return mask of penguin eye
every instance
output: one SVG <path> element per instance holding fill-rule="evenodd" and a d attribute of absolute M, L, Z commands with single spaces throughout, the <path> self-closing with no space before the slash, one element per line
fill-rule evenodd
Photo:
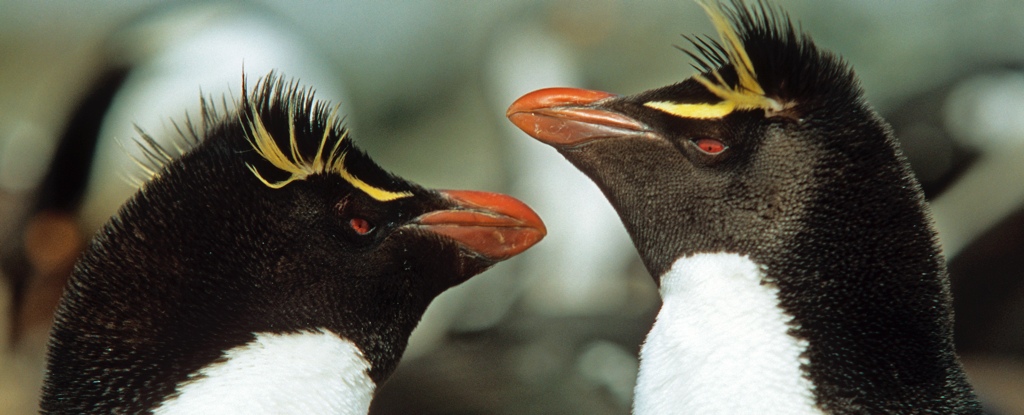
<path fill-rule="evenodd" d="M 714 139 L 708 138 L 698 138 L 692 140 L 693 144 L 699 149 L 703 152 L 710 155 L 716 155 L 723 152 L 729 147 L 720 141 Z"/>
<path fill-rule="evenodd" d="M 365 219 L 359 218 L 353 218 L 348 222 L 353 230 L 360 235 L 366 235 L 373 231 L 374 229 L 373 225 Z"/>

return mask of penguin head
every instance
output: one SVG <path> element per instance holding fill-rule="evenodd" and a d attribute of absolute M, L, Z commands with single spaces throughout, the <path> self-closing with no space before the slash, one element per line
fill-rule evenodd
<path fill-rule="evenodd" d="M 234 159 L 208 169 L 233 168 L 233 175 L 207 176 L 220 185 L 232 187 L 215 196 L 226 212 L 234 212 L 230 206 L 235 204 L 240 214 L 252 208 L 261 211 L 249 213 L 250 218 L 263 220 L 261 224 L 242 223 L 263 230 L 268 237 L 258 252 L 296 252 L 299 263 L 316 264 L 343 279 L 356 279 L 353 285 L 386 290 L 408 286 L 427 299 L 530 247 L 546 234 L 542 221 L 528 206 L 511 197 L 495 193 L 428 189 L 386 172 L 355 146 L 336 113 L 297 87 L 271 77 L 256 86 L 257 93 L 242 100 L 237 121 L 211 130 L 208 149 L 200 148 L 184 157 L 179 166 L 188 167 L 191 161 L 219 163 L 224 153 L 231 153 Z M 241 199 L 248 197 L 254 202 L 247 206 Z M 181 182 L 192 183 L 194 179 L 182 177 Z M 351 286 L 342 280 L 329 283 Z"/>
<path fill-rule="evenodd" d="M 394 370 L 413 330 L 433 297 L 533 245 L 546 234 L 539 216 L 523 203 L 506 195 L 473 191 L 447 191 L 424 188 L 385 171 L 354 146 L 336 111 L 312 98 L 312 94 L 271 74 L 234 104 L 236 109 L 223 116 L 204 103 L 201 123 L 181 126 L 189 148 L 177 157 L 145 135 L 143 165 L 153 176 L 105 227 L 79 262 L 58 311 L 51 341 L 45 404 L 103 408 L 148 408 L 175 392 L 174 386 L 222 358 L 223 352 L 252 342 L 257 334 L 331 333 L 354 344 L 369 363 L 368 375 L 378 385 Z M 118 395 L 129 392 L 143 398 Z"/>
<path fill-rule="evenodd" d="M 680 256 L 697 252 L 732 252 L 757 256 L 778 255 L 787 241 L 821 189 L 833 187 L 845 197 L 863 201 L 859 188 L 876 193 L 906 184 L 915 187 L 900 159 L 896 145 L 884 124 L 867 106 L 851 69 L 838 57 L 817 47 L 808 35 L 798 32 L 785 14 L 763 3 L 751 8 L 738 1 L 725 6 L 710 1 L 701 2 L 718 30 L 721 41 L 703 37 L 688 37 L 695 51 L 689 51 L 701 73 L 675 84 L 627 96 L 570 88 L 552 88 L 531 92 L 513 103 L 507 113 L 511 121 L 527 133 L 553 147 L 597 183 L 620 214 L 649 271 L 657 278 Z"/>
<path fill-rule="evenodd" d="M 529 207 L 514 198 L 496 193 L 427 189 L 385 171 L 354 145 L 335 110 L 313 99 L 312 94 L 273 75 L 260 81 L 251 95 L 244 94 L 235 115 L 220 118 L 207 109 L 204 131 L 188 135 L 202 138 L 199 145 L 162 169 L 152 168 L 157 176 L 120 215 L 121 221 L 143 235 L 138 243 L 118 244 L 130 250 L 140 246 L 156 250 L 125 257 L 191 261 L 192 271 L 204 273 L 211 280 L 169 288 L 171 297 L 209 294 L 209 299 L 180 298 L 215 316 L 232 309 L 241 319 L 221 319 L 222 330 L 244 333 L 317 329 L 332 330 L 357 343 L 374 365 L 371 372 L 376 381 L 392 370 L 410 332 L 431 300 L 443 291 L 532 246 L 546 234 L 543 223 Z"/>
<path fill-rule="evenodd" d="M 312 116 L 315 122 L 325 116 L 328 121 L 324 131 L 302 131 L 295 119 L 305 117 L 304 111 L 293 112 L 285 119 L 273 109 L 255 108 L 245 123 L 252 150 L 243 162 L 247 182 L 239 185 L 264 201 L 256 217 L 273 218 L 268 234 L 279 249 L 297 252 L 300 263 L 322 263 L 340 277 L 335 281 L 314 273 L 309 282 L 321 281 L 344 287 L 358 287 L 383 292 L 407 289 L 412 296 L 428 301 L 445 290 L 530 247 L 544 236 L 545 230 L 540 218 L 523 203 L 506 195 L 477 191 L 428 189 L 386 172 L 352 144 L 345 130 L 330 130 L 331 115 L 323 111 Z M 302 135 L 322 135 L 320 140 L 303 140 Z M 300 94 L 277 101 L 303 101 Z"/>

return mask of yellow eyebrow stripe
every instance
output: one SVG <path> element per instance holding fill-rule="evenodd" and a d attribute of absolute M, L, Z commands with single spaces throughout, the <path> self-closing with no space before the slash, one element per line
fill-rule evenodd
<path fill-rule="evenodd" d="M 335 166 L 335 172 L 339 174 L 342 178 L 374 199 L 382 202 L 386 202 L 412 196 L 412 192 L 393 192 L 381 189 L 368 184 L 348 172 L 343 166 L 345 156 L 344 154 Z"/>
<path fill-rule="evenodd" d="M 644 106 L 658 110 L 677 117 L 691 119 L 720 119 L 730 114 L 736 110 L 736 102 L 726 100 L 714 104 L 700 103 L 676 103 L 665 101 L 658 101 L 646 102 Z"/>

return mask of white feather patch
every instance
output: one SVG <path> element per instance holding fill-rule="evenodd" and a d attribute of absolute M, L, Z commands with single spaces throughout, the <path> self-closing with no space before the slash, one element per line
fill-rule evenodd
<path fill-rule="evenodd" d="M 641 361 L 635 393 L 634 414 L 822 414 L 815 404 L 812 384 L 801 372 L 801 353 L 806 350 L 806 342 L 787 334 L 791 317 L 783 312 L 778 303 L 777 288 L 762 283 L 763 272 L 746 255 L 713 253 L 695 255 L 677 260 L 669 271 L 661 277 L 662 307 L 641 351 Z"/>
<path fill-rule="evenodd" d="M 254 341 L 227 351 L 224 355 L 225 361 L 205 367 L 198 373 L 202 376 L 178 386 L 178 396 L 166 401 L 155 410 L 154 414 L 330 414 L 363 415 L 367 413 L 376 386 L 368 376 L 370 365 L 361 352 L 352 342 L 345 340 L 330 332 L 304 332 L 296 334 L 258 333 Z"/>

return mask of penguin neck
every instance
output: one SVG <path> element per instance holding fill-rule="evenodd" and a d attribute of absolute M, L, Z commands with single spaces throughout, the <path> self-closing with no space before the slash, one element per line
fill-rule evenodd
<path fill-rule="evenodd" d="M 635 394 L 634 414 L 705 413 L 766 413 L 765 409 L 788 414 L 822 414 L 815 404 L 813 386 L 801 371 L 805 362 L 801 356 L 807 348 L 807 343 L 789 334 L 791 318 L 779 305 L 777 288 L 764 282 L 762 268 L 745 256 L 725 253 L 702 253 L 678 259 L 661 278 L 662 307 L 641 351 L 641 362 Z"/>
<path fill-rule="evenodd" d="M 953 348 L 952 309 L 949 281 L 921 190 L 890 135 L 885 136 L 893 151 L 858 152 L 855 147 L 866 138 L 837 136 L 829 140 L 830 145 L 846 147 L 826 152 L 844 161 L 852 153 L 863 157 L 818 171 L 815 177 L 820 181 L 795 225 L 772 252 L 761 252 L 757 260 L 767 266 L 769 280 L 778 286 L 781 307 L 794 316 L 793 334 L 807 341 L 805 374 L 814 382 L 817 405 L 830 412 L 859 411 L 873 413 L 977 413 L 977 403 Z"/>
<path fill-rule="evenodd" d="M 356 345 L 329 332 L 305 331 L 287 334 L 260 333 L 249 343 L 226 351 L 221 359 L 201 369 L 177 385 L 176 392 L 153 410 L 154 414 L 182 414 L 205 413 L 236 414 L 294 414 L 321 413 L 359 415 L 367 413 L 376 386 L 369 375 L 370 364 Z"/>

